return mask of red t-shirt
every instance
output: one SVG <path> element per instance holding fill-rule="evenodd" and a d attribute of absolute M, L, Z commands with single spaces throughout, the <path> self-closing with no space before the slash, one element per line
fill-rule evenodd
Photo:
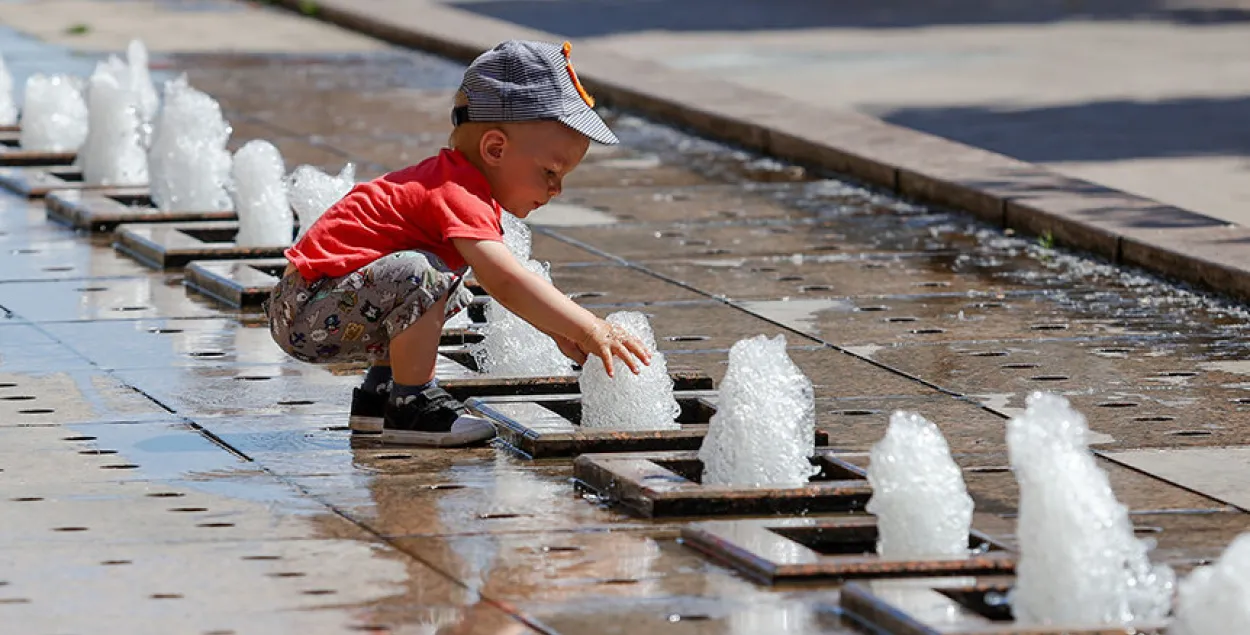
<path fill-rule="evenodd" d="M 427 251 L 439 256 L 452 270 L 459 270 L 466 264 L 450 239 L 457 238 L 502 241 L 501 208 L 493 198 L 486 177 L 457 150 L 443 149 L 434 157 L 366 183 L 357 184 L 346 196 L 327 210 L 285 255 L 308 281 L 346 275 L 390 253 L 415 249 Z"/>

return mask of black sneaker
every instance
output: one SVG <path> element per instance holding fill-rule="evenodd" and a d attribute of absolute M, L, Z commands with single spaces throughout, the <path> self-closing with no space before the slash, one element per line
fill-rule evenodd
<path fill-rule="evenodd" d="M 379 393 L 357 387 L 353 389 L 349 426 L 353 434 L 380 434 L 383 429 L 383 419 L 389 393 Z"/>
<path fill-rule="evenodd" d="M 467 446 L 495 437 L 495 427 L 486 419 L 471 414 L 467 407 L 440 387 L 434 386 L 423 391 L 417 395 L 387 400 L 381 437 L 381 443 L 401 445 L 443 447 Z"/>

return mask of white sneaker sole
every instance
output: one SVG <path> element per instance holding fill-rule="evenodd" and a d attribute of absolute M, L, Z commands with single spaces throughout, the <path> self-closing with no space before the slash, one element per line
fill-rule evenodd
<path fill-rule="evenodd" d="M 449 432 L 430 432 L 381 429 L 380 443 L 395 445 L 434 447 L 454 447 L 472 445 L 496 437 L 496 430 L 489 420 L 474 415 L 462 415 L 453 424 Z"/>
<path fill-rule="evenodd" d="M 379 417 L 370 417 L 356 415 L 349 417 L 349 428 L 353 434 L 370 434 L 374 435 L 379 434 L 383 431 L 383 418 Z"/>

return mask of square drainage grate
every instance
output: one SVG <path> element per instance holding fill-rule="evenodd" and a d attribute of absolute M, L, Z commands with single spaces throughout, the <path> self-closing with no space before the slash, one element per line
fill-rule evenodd
<path fill-rule="evenodd" d="M 675 396 L 681 408 L 677 421 L 680 429 L 650 431 L 582 430 L 580 426 L 581 400 L 575 376 L 565 379 L 570 394 L 514 397 L 477 397 L 469 400 L 469 406 L 496 422 L 500 441 L 522 456 L 533 459 L 574 456 L 595 453 L 697 450 L 707 433 L 708 423 L 715 411 L 716 393 L 709 390 L 683 391 L 685 385 L 708 385 L 711 379 L 699 372 L 670 369 L 678 389 Z M 816 445 L 828 445 L 828 436 L 822 430 L 816 433 Z M 548 381 L 556 378 L 541 378 Z"/>
<path fill-rule="evenodd" d="M 870 515 L 844 515 L 819 518 L 795 518 L 707 521 L 692 524 L 682 528 L 682 538 L 685 544 L 759 581 L 770 584 L 811 580 L 924 575 L 964 575 L 1014 572 L 1015 558 L 1005 546 L 974 530 L 969 537 L 969 546 L 974 552 L 967 557 L 936 558 L 925 560 L 900 560 L 884 559 L 876 555 L 877 519 Z"/>
<path fill-rule="evenodd" d="M 1006 594 L 1010 591 L 1014 578 L 1007 576 L 928 578 L 896 580 L 875 580 L 847 583 L 840 592 L 840 604 L 843 614 L 872 632 L 890 633 L 896 635 L 1161 635 L 1164 631 L 1164 624 L 1137 624 L 1129 626 L 1038 625 L 1016 625 L 1006 602 Z"/>
<path fill-rule="evenodd" d="M 48 217 L 56 222 L 92 232 L 107 232 L 124 223 L 153 223 L 227 220 L 233 220 L 237 217 L 233 210 L 217 211 L 163 211 L 154 206 L 149 187 L 126 187 L 91 190 L 60 190 L 49 193 L 45 200 Z"/>
<path fill-rule="evenodd" d="M 863 469 L 841 459 L 831 450 L 817 450 L 810 462 L 822 470 L 801 487 L 741 487 L 701 484 L 703 466 L 695 451 L 616 454 L 583 454 L 574 462 L 574 477 L 578 486 L 592 491 L 602 498 L 643 517 L 778 514 L 842 512 L 863 509 L 872 493 Z"/>
<path fill-rule="evenodd" d="M 127 254 L 147 266 L 159 269 L 180 269 L 193 260 L 233 260 L 281 257 L 287 246 L 253 247 L 240 247 L 233 241 L 238 232 L 238 223 L 230 221 L 207 221 L 202 222 L 143 224 L 125 224 L 117 227 L 114 245 L 115 249 Z"/>
<path fill-rule="evenodd" d="M 12 167 L 0 168 L 0 187 L 28 198 L 44 198 L 50 191 L 68 189 L 100 189 L 104 187 L 88 185 L 84 182 L 81 168 L 74 166 L 50 166 L 46 167 Z"/>
<path fill-rule="evenodd" d="M 0 129 L 0 166 L 12 167 L 35 166 L 64 166 L 71 165 L 76 158 L 76 152 L 54 152 L 27 150 L 20 147 L 20 131 L 14 130 Z"/>

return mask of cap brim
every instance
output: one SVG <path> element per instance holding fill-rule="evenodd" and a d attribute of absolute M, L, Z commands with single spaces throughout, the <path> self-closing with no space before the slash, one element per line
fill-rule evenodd
<path fill-rule="evenodd" d="M 619 143 L 618 139 L 594 110 L 588 108 L 585 110 L 571 115 L 567 115 L 558 119 L 562 123 L 586 136 L 596 142 L 606 145 L 615 145 Z"/>

